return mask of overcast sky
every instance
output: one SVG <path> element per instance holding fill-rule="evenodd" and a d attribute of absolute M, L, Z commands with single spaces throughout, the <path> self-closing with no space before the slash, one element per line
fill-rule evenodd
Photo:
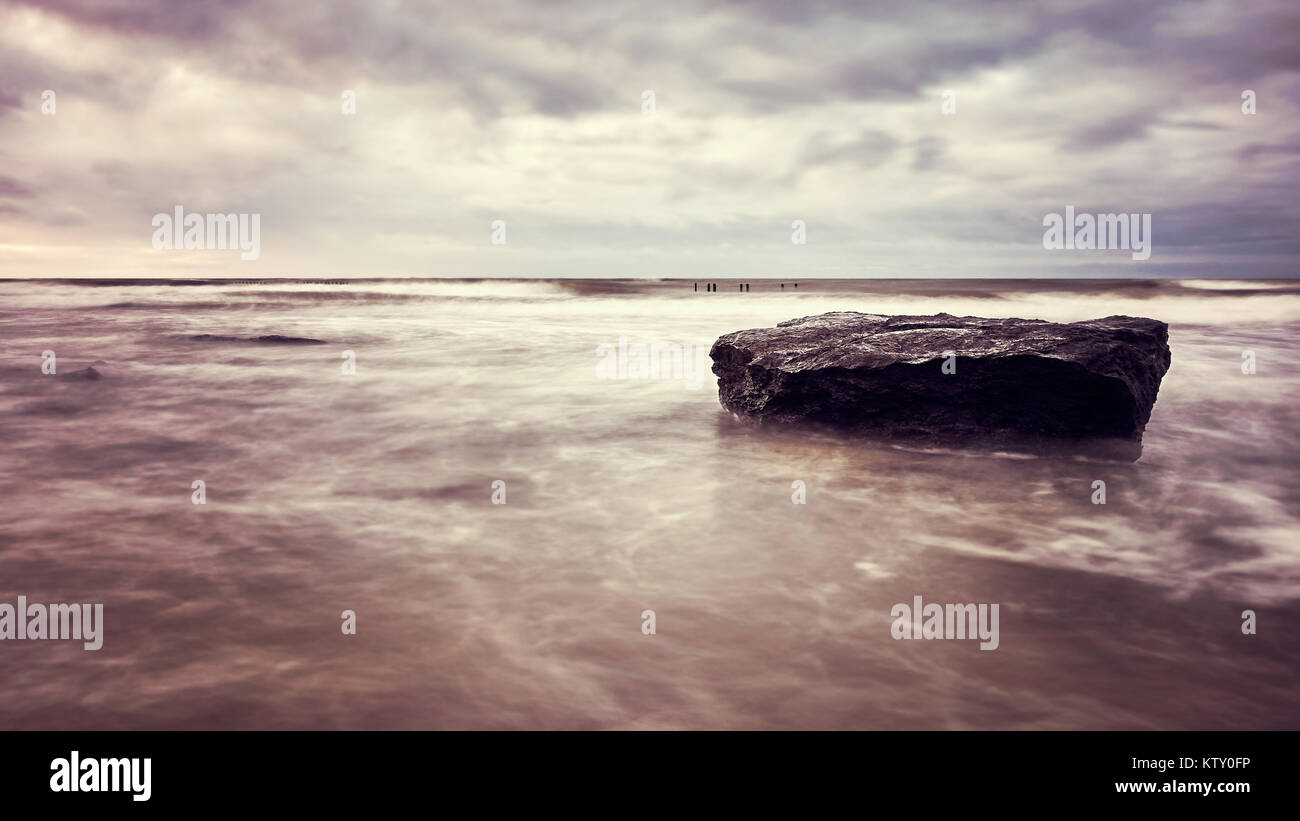
<path fill-rule="evenodd" d="M 386 2 L 63 0 L 27 3 L 0 2 L 0 276 L 950 276 L 1295 276 L 1300 235 L 1300 2 L 931 2 L 820 0 L 749 2 Z M 1043 217 L 1071 205 L 1081 212 L 1150 212 L 1154 233 L 1151 259 L 1136 262 L 1128 252 L 1045 250 Z M 156 251 L 151 218 L 178 205 L 189 211 L 261 214 L 261 257 L 242 262 L 237 251 Z M 807 223 L 807 244 L 791 243 L 793 220 Z M 505 245 L 491 243 L 492 221 L 506 221 Z M 343 91 L 356 92 L 356 115 L 341 113 Z M 1256 92 L 1256 115 L 1241 113 L 1245 89 Z M 42 91 L 55 91 L 55 114 L 42 114 Z M 947 90 L 955 92 L 955 114 L 941 111 Z M 642 111 L 645 90 L 654 91 L 655 112 Z"/>

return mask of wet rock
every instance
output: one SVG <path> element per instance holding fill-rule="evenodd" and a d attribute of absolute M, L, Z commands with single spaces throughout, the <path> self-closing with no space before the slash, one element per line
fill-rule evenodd
<path fill-rule="evenodd" d="M 720 337 L 710 350 L 722 405 L 740 418 L 765 423 L 807 423 L 892 440 L 952 447 L 987 445 L 1056 450 L 1070 443 L 1092 442 L 1101 456 L 1135 459 L 1163 376 L 1171 363 L 1166 324 L 1152 319 L 1117 316 L 1066 324 L 1034 320 L 950 316 L 889 316 L 851 312 L 838 312 L 786 321 L 773 328 L 740 331 Z"/>

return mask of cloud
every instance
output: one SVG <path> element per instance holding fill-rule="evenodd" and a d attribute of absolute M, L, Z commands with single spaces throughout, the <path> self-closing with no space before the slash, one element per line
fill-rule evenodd
<path fill-rule="evenodd" d="M 34 191 L 30 186 L 23 182 L 12 177 L 0 175 L 0 197 L 21 198 L 29 198 L 34 196 Z"/>
<path fill-rule="evenodd" d="M 1250 162 L 1262 157 L 1269 157 L 1269 156 L 1286 158 L 1300 156 L 1300 135 L 1295 135 L 1288 142 L 1281 144 L 1251 143 L 1239 149 L 1238 155 L 1244 162 Z"/>
<path fill-rule="evenodd" d="M 1277 272 L 1292 265 L 1300 141 L 1292 126 L 1300 112 L 1300 9 L 1292 2 L 1031 2 L 671 1 L 662 4 L 485 0 L 471 5 L 326 2 L 192 3 L 181 0 L 45 0 L 0 6 L 0 160 L 9 175 L 0 178 L 0 233 L 21 224 L 24 244 L 44 249 L 19 261 L 0 257 L 0 275 L 65 269 L 69 247 L 102 247 L 103 273 L 164 273 L 176 262 L 149 248 L 150 216 L 180 204 L 193 211 L 263 213 L 264 251 L 258 263 L 230 264 L 230 274 L 639 275 L 873 270 L 889 275 L 1046 273 L 1079 265 L 1079 259 L 1041 253 L 1041 215 L 1065 206 L 1154 213 L 1159 271 Z M 790 249 L 790 220 L 808 222 L 809 245 Z M 511 243 L 491 247 L 487 224 L 506 219 Z M 41 115 L 38 96 L 45 87 L 58 91 L 58 114 Z M 1240 92 L 1249 87 L 1259 95 L 1256 116 L 1240 113 Z M 345 88 L 357 94 L 356 115 L 339 110 Z M 956 114 L 941 113 L 944 90 L 957 93 Z M 642 114 L 642 91 L 655 91 L 656 111 Z M 1119 277 L 1148 271 L 1124 264 Z"/>
<path fill-rule="evenodd" d="M 935 136 L 926 136 L 920 138 L 913 143 L 913 156 L 912 169 L 919 172 L 932 170 L 940 164 L 946 152 L 947 143 L 944 138 Z"/>
<path fill-rule="evenodd" d="M 868 129 L 845 140 L 827 132 L 818 132 L 808 142 L 803 153 L 802 165 L 809 166 L 850 162 L 864 168 L 872 168 L 882 164 L 892 157 L 901 143 L 895 136 L 878 129 Z"/>

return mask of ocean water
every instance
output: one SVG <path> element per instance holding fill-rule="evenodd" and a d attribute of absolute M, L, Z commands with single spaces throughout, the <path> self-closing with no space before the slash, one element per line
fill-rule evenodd
<path fill-rule="evenodd" d="M 1300 326 L 1300 283 L 1226 281 L 799 281 L 752 280 L 749 293 L 722 279 L 716 293 L 695 292 L 691 281 L 354 280 L 342 283 L 0 282 L 0 601 L 104 603 L 103 649 L 68 641 L 0 641 L 0 728 L 872 728 L 883 729 L 1300 728 L 1300 388 L 1294 348 Z M 899 448 L 798 431 L 740 426 L 719 405 L 706 351 L 719 334 L 832 310 L 1026 317 L 1066 322 L 1123 313 L 1168 321 L 1172 359 L 1135 464 Z M 891 638 L 894 604 L 997 602 L 1000 645 Z M 273 334 L 322 340 L 312 346 L 234 340 Z M 342 634 L 342 610 L 356 612 L 356 635 Z M 1107 504 L 1092 504 L 1094 480 L 1106 482 Z M 57 373 L 42 374 L 42 351 L 54 351 Z M 1241 632 L 1246 609 L 1256 611 L 1257 634 Z M 1254 352 L 1257 373 L 1242 374 L 1243 351 Z M 792 504 L 793 482 L 803 482 L 807 504 Z M 654 610 L 655 634 L 642 633 L 644 610 Z M 205 504 L 193 504 L 194 481 L 204 481 Z M 93 364 L 99 380 L 71 375 Z"/>

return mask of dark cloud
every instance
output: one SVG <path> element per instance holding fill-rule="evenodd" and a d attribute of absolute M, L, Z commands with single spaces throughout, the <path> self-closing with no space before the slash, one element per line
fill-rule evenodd
<path fill-rule="evenodd" d="M 912 169 L 920 172 L 932 170 L 942 161 L 947 149 L 947 142 L 941 137 L 927 136 L 921 138 L 913 143 L 913 156 Z"/>
<path fill-rule="evenodd" d="M 220 71 L 237 73 L 249 82 L 277 85 L 314 86 L 327 78 L 333 85 L 350 84 L 362 77 L 385 83 L 416 83 L 434 81 L 453 90 L 461 103 L 483 116 L 495 116 L 516 103 L 548 116 L 567 117 L 605 106 L 613 97 L 599 75 L 580 70 L 581 53 L 573 53 L 570 66 L 557 66 L 511 51 L 512 37 L 530 34 L 529 28 L 509 26 L 510 15 L 502 11 L 494 14 L 482 5 L 464 7 L 465 15 L 442 12 L 435 7 L 391 7 L 336 0 L 304 6 L 296 2 L 265 2 L 198 3 L 187 0 L 28 0 L 29 4 L 86 27 L 117 34 L 135 42 L 145 37 L 173 47 L 172 59 L 208 60 Z M 481 22 L 482 28 L 460 25 Z"/>
<path fill-rule="evenodd" d="M 1190 204 L 1177 204 L 1161 208 L 1153 213 L 1153 234 L 1160 247 L 1195 248 L 1201 253 L 1223 256 L 1283 253 L 1294 255 L 1300 252 L 1300 217 L 1276 207 L 1281 203 L 1228 201 L 1216 201 Z"/>
<path fill-rule="evenodd" d="M 1072 150 L 1092 150 L 1110 147 L 1116 144 L 1138 139 L 1145 136 L 1149 127 L 1155 124 L 1155 115 L 1150 109 L 1121 114 L 1104 119 L 1075 133 L 1066 139 L 1067 147 Z"/>
<path fill-rule="evenodd" d="M 0 175 L 0 197 L 19 198 L 30 198 L 34 196 L 34 191 L 28 184 L 9 176 Z"/>
<path fill-rule="evenodd" d="M 887 161 L 900 146 L 899 139 L 884 131 L 876 129 L 869 129 L 845 139 L 828 132 L 817 133 L 805 146 L 800 164 L 803 168 L 847 162 L 865 168 L 873 168 Z"/>
<path fill-rule="evenodd" d="M 52 13 L 79 24 L 131 36 L 167 37 L 194 43 L 211 42 L 224 34 L 230 22 L 249 6 L 249 0 L 225 0 L 219 3 L 188 2 L 184 0 L 22 0 L 26 4 Z"/>
<path fill-rule="evenodd" d="M 571 117 L 612 105 L 624 94 L 586 64 L 597 57 L 713 68 L 712 75 L 697 78 L 752 111 L 771 111 L 834 99 L 889 100 L 914 96 L 936 83 L 969 80 L 975 73 L 1054 49 L 1064 42 L 1087 42 L 1130 53 L 1127 62 L 1148 71 L 1163 65 L 1247 82 L 1272 72 L 1300 70 L 1300 5 L 1282 0 L 1235 9 L 1228 27 L 1217 17 L 1203 27 L 1173 26 L 1195 12 L 1178 0 L 1106 0 L 1081 5 L 1067 0 L 856 2 L 849 0 L 735 0 L 731 2 L 669 1 L 649 11 L 638 2 L 532 4 L 523 0 L 486 0 L 456 7 L 362 3 L 332 0 L 305 5 L 292 1 L 198 3 L 187 0 L 19 0 L 77 24 L 137 40 L 150 38 L 179 45 L 189 57 L 204 56 L 254 82 L 303 84 L 363 77 L 396 84 L 435 80 L 455 88 L 460 101 L 483 116 L 494 116 L 519 103 L 548 116 Z M 751 43 L 773 58 L 788 60 L 791 70 L 774 77 L 748 76 L 709 56 L 733 42 Z M 1079 138 L 1079 145 L 1100 145 L 1141 132 L 1136 124 L 1111 122 Z M 684 43 L 662 23 L 695 21 L 706 34 L 712 25 L 719 34 Z M 864 35 L 820 50 L 812 31 L 838 28 Z M 531 40 L 538 49 L 520 50 L 512 46 Z M 629 25 L 639 33 L 621 34 Z"/>
<path fill-rule="evenodd" d="M 1250 162 L 1262 157 L 1274 156 L 1287 157 L 1300 157 L 1300 134 L 1284 144 L 1251 143 L 1241 148 L 1238 152 L 1238 156 L 1245 162 Z"/>
<path fill-rule="evenodd" d="M 1157 124 L 1162 127 L 1173 128 L 1197 131 L 1222 131 L 1226 128 L 1222 124 L 1210 122 L 1185 120 L 1183 121 L 1164 121 Z"/>

